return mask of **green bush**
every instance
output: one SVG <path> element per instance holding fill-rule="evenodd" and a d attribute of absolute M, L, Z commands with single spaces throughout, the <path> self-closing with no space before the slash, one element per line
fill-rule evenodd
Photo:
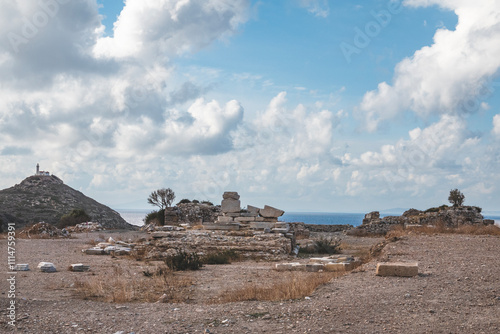
<path fill-rule="evenodd" d="M 341 253 L 341 240 L 330 238 L 322 238 L 315 241 L 313 245 L 309 245 L 308 247 L 303 247 L 299 248 L 299 253 L 304 254 L 337 254 Z"/>
<path fill-rule="evenodd" d="M 152 213 L 147 214 L 145 218 L 143 220 L 145 224 L 146 225 L 151 223 L 155 223 L 157 225 L 163 226 L 165 221 L 164 214 L 164 210 L 160 209 L 161 210 L 150 212 Z"/>
<path fill-rule="evenodd" d="M 210 205 L 208 206 L 213 206 L 213 203 L 209 201 L 205 201 L 207 200 L 203 201 L 202 200 L 201 204 Z"/>
<path fill-rule="evenodd" d="M 177 254 L 172 256 L 167 257 L 165 260 L 166 265 L 172 270 L 177 271 L 195 270 L 199 270 L 203 265 L 199 255 L 193 252 L 192 253 L 188 253 L 182 250 L 177 250 Z"/>
<path fill-rule="evenodd" d="M 63 228 L 70 226 L 74 226 L 81 223 L 91 221 L 91 217 L 82 209 L 73 209 L 67 214 L 62 216 L 58 224 L 57 223 L 57 227 L 62 229 Z"/>
<path fill-rule="evenodd" d="M 225 251 L 207 254 L 202 259 L 202 263 L 205 264 L 230 264 L 232 260 L 236 260 L 240 259 L 240 255 L 233 250 L 225 250 Z"/>

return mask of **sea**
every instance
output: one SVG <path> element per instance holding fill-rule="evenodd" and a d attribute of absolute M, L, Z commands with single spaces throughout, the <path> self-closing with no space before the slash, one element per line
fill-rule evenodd
<path fill-rule="evenodd" d="M 279 218 L 280 221 L 289 222 L 303 222 L 307 224 L 332 225 L 340 224 L 341 225 L 349 224 L 355 226 L 361 225 L 365 214 L 363 213 L 340 213 L 318 212 L 287 212 Z M 129 209 L 123 210 L 117 210 L 124 219 L 129 223 L 133 225 L 140 226 L 144 225 L 143 220 L 147 214 L 154 210 L 137 210 Z M 495 223 L 500 226 L 500 213 L 496 212 L 492 213 L 484 212 L 484 219 L 491 219 L 495 220 Z M 381 217 L 396 215 L 401 215 L 402 211 L 400 212 L 381 212 Z"/>

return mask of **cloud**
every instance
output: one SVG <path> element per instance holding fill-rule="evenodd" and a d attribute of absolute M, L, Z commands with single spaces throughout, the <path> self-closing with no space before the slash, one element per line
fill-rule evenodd
<path fill-rule="evenodd" d="M 370 131 L 376 130 L 382 121 L 387 120 L 407 110 L 411 110 L 421 117 L 427 117 L 434 114 L 465 114 L 474 112 L 480 108 L 481 100 L 491 96 L 490 81 L 500 67 L 500 46 L 496 41 L 500 39 L 500 5 L 492 0 L 472 1 L 409 0 L 404 3 L 409 6 L 422 6 L 439 5 L 449 10 L 454 10 L 459 19 L 456 29 L 452 31 L 443 28 L 436 31 L 433 44 L 416 51 L 412 57 L 406 58 L 396 66 L 392 85 L 385 82 L 380 83 L 377 89 L 366 93 L 359 107 L 358 115 L 365 120 L 365 128 Z"/>
<path fill-rule="evenodd" d="M 144 61 L 167 61 L 172 57 L 178 56 L 188 52 L 194 52 L 208 45 L 217 39 L 223 38 L 233 33 L 240 24 L 246 21 L 249 4 L 247 0 L 226 1 L 222 0 L 198 0 L 184 1 L 162 0 L 128 0 L 114 25 L 112 37 L 103 37 L 98 40 L 94 50 L 96 56 L 118 58 L 135 58 Z"/>
<path fill-rule="evenodd" d="M 320 17 L 324 18 L 328 17 L 330 10 L 329 5 L 327 0 L 299 0 L 299 5 L 304 8 L 305 8 L 312 14 L 318 17 Z"/>
<path fill-rule="evenodd" d="M 500 114 L 498 114 L 494 116 L 493 121 L 493 128 L 492 133 L 498 138 L 500 138 Z"/>

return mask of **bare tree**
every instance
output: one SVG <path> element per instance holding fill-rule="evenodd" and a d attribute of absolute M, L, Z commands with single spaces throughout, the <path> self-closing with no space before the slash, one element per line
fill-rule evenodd
<path fill-rule="evenodd" d="M 147 200 L 149 204 L 160 207 L 161 210 L 163 210 L 167 207 L 170 207 L 175 198 L 175 194 L 172 189 L 168 188 L 163 188 L 152 192 L 149 196 Z"/>
<path fill-rule="evenodd" d="M 464 201 L 465 197 L 458 189 L 454 189 L 450 191 L 450 194 L 448 199 L 450 203 L 452 203 L 454 207 L 462 206 Z"/>

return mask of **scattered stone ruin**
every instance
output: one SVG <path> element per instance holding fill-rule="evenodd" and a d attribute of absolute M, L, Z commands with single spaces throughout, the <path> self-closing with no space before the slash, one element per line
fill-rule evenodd
<path fill-rule="evenodd" d="M 288 223 L 278 221 L 278 217 L 283 215 L 284 211 L 266 205 L 263 209 L 249 205 L 246 209 L 241 209 L 240 195 L 236 192 L 225 192 L 220 206 L 216 206 L 200 203 L 182 203 L 173 208 L 167 208 L 165 212 L 165 226 L 148 225 L 144 229 L 151 233 L 151 239 L 135 246 L 134 251 L 145 259 L 153 259 L 160 260 L 176 254 L 177 250 L 182 250 L 188 252 L 195 252 L 201 255 L 229 250 L 237 252 L 244 258 L 256 258 L 270 260 L 276 260 L 288 257 L 295 248 L 295 234 Z M 88 250 L 94 254 L 105 254 L 104 248 L 100 247 L 95 250 Z"/>
<path fill-rule="evenodd" d="M 348 234 L 355 234 L 361 232 L 371 234 L 385 234 L 396 226 L 401 226 L 405 227 L 429 225 L 435 226 L 442 225 L 449 227 L 457 227 L 463 225 L 490 225 L 495 224 L 493 220 L 484 219 L 481 213 L 481 208 L 472 206 L 449 207 L 445 205 L 437 208 L 432 208 L 425 211 L 410 209 L 404 212 L 402 216 L 388 216 L 381 219 L 379 211 L 374 211 L 366 214 L 361 225 L 349 231 Z"/>
<path fill-rule="evenodd" d="M 248 205 L 246 210 L 241 209 L 240 195 L 236 192 L 224 192 L 221 204 L 221 213 L 213 224 L 207 223 L 203 224 L 204 228 L 210 230 L 226 230 L 235 231 L 244 230 L 263 231 L 267 233 L 280 233 L 287 234 L 290 229 L 288 223 L 278 222 L 278 218 L 284 214 L 284 211 L 267 205 L 262 209 L 254 206 Z"/>

